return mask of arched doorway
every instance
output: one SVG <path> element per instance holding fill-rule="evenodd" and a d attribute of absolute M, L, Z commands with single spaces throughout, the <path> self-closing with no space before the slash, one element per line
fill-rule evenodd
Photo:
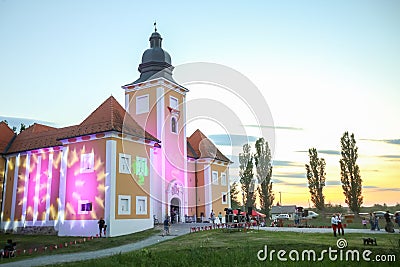
<path fill-rule="evenodd" d="M 175 197 L 171 199 L 170 208 L 171 219 L 171 223 L 176 223 L 180 221 L 180 202 L 179 198 Z"/>

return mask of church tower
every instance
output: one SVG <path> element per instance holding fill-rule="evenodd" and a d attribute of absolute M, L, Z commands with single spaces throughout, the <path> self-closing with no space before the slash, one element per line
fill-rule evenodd
<path fill-rule="evenodd" d="M 177 214 L 178 220 L 183 221 L 188 208 L 187 159 L 186 126 L 186 94 L 188 90 L 173 80 L 172 73 L 174 68 L 171 63 L 171 56 L 162 47 L 162 38 L 155 28 L 149 39 L 151 47 L 143 52 L 141 65 L 140 63 L 138 69 L 140 77 L 132 83 L 122 86 L 125 91 L 125 109 L 138 123 L 145 130 L 161 141 L 161 147 L 153 150 L 153 155 L 148 155 L 151 160 L 153 173 L 150 177 L 151 181 L 151 202 L 153 214 L 162 220 L 166 215 Z"/>

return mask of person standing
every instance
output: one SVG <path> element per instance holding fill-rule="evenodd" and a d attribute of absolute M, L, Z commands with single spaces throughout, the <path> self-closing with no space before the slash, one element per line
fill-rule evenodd
<path fill-rule="evenodd" d="M 376 215 L 374 215 L 374 229 L 378 231 L 380 231 L 379 224 L 379 217 Z"/>
<path fill-rule="evenodd" d="M 375 230 L 375 224 L 374 217 L 372 213 L 370 213 L 369 216 L 369 221 L 371 229 L 370 228 L 371 232 L 373 230 Z"/>
<path fill-rule="evenodd" d="M 344 235 L 344 229 L 342 225 L 342 217 L 340 213 L 336 215 L 338 216 L 336 218 L 337 222 L 337 230 L 339 235 Z"/>
<path fill-rule="evenodd" d="M 333 233 L 336 238 L 337 234 L 336 236 L 337 223 L 337 220 L 335 214 L 333 214 L 331 218 L 331 224 L 333 231 Z"/>
<path fill-rule="evenodd" d="M 399 228 L 399 233 L 400 231 L 400 213 L 396 213 L 395 216 L 395 222 L 398 224 Z"/>
<path fill-rule="evenodd" d="M 105 222 L 102 217 L 101 217 L 99 221 L 98 220 L 99 232 L 99 236 L 102 237 L 102 232 L 105 225 Z"/>
<path fill-rule="evenodd" d="M 218 216 L 220 224 L 222 223 L 222 214 L 223 213 L 219 212 Z"/>
<path fill-rule="evenodd" d="M 215 221 L 215 214 L 213 210 L 212 210 L 210 214 L 210 219 L 212 222 L 213 225 Z"/>

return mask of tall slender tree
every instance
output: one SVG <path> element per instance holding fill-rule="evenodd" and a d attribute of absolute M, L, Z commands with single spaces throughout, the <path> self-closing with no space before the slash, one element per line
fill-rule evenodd
<path fill-rule="evenodd" d="M 245 144 L 243 147 L 243 153 L 239 153 L 239 159 L 240 167 L 239 174 L 242 191 L 243 197 L 243 201 L 245 205 L 245 210 L 249 207 L 253 207 L 255 200 L 253 175 L 253 156 L 251 152 L 251 148 L 249 144 Z"/>
<path fill-rule="evenodd" d="M 314 148 L 309 148 L 309 157 L 310 161 L 309 164 L 305 164 L 308 182 L 309 191 L 311 195 L 311 200 L 319 211 L 324 211 L 325 205 L 325 198 L 323 194 L 323 189 L 325 185 L 326 175 L 325 168 L 326 166 L 325 159 L 321 158 L 318 158 L 318 151 Z"/>
<path fill-rule="evenodd" d="M 274 200 L 274 195 L 272 192 L 272 184 L 271 180 L 272 174 L 272 166 L 271 153 L 268 142 L 263 139 L 265 138 L 259 138 L 255 144 L 256 152 L 254 156 L 257 174 L 256 175 L 259 186 L 257 188 L 261 206 L 261 211 L 269 217 L 270 210 Z"/>
<path fill-rule="evenodd" d="M 231 203 L 231 207 L 232 209 L 236 209 L 241 207 L 241 204 L 239 200 L 240 190 L 240 184 L 239 186 L 237 182 L 234 182 L 231 186 L 230 193 Z"/>
<path fill-rule="evenodd" d="M 345 194 L 345 202 L 354 213 L 357 214 L 359 213 L 362 202 L 363 204 L 362 187 L 362 181 L 358 164 L 356 163 L 358 156 L 358 149 L 353 132 L 350 136 L 348 132 L 345 132 L 341 138 L 341 157 L 340 161 L 341 175 L 341 180 L 344 196 Z"/>

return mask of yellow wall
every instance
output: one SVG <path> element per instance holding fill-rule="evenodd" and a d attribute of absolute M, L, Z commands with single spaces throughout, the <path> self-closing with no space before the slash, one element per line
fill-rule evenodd
<path fill-rule="evenodd" d="M 13 188 L 14 178 L 15 158 L 16 157 L 12 157 L 8 162 L 7 170 L 6 185 L 6 191 L 3 193 L 5 194 L 4 201 L 5 199 L 3 214 L 3 221 L 9 221 L 10 219 L 11 212 L 12 198 Z"/>
<path fill-rule="evenodd" d="M 229 182 L 229 178 L 227 168 L 227 166 L 222 166 L 218 164 L 212 164 L 211 167 L 212 171 L 217 171 L 218 173 L 218 185 L 212 183 L 212 178 L 211 176 L 212 196 L 212 201 L 213 199 L 212 207 L 216 215 L 220 212 L 225 215 L 224 210 L 224 209 L 229 207 L 229 188 L 228 186 Z M 221 185 L 221 175 L 222 171 L 226 173 L 226 185 Z M 222 192 L 226 193 L 227 195 L 226 204 L 222 204 Z"/>
<path fill-rule="evenodd" d="M 117 139 L 117 151 L 116 156 L 117 160 L 116 167 L 116 178 L 115 219 L 141 219 L 150 218 L 150 170 L 151 166 L 150 159 L 150 146 L 139 142 L 129 141 L 125 139 L 130 137 L 125 137 L 123 141 Z M 119 153 L 127 154 L 131 155 L 132 165 L 134 165 L 137 157 L 147 158 L 147 163 L 148 175 L 144 177 L 144 183 L 140 185 L 140 177 L 136 176 L 136 171 L 133 166 L 131 169 L 131 174 L 119 173 Z M 118 215 L 118 195 L 127 195 L 131 196 L 131 215 Z M 136 215 L 136 196 L 147 196 L 147 215 Z"/>
<path fill-rule="evenodd" d="M 3 186 L 5 170 L 5 162 L 6 162 L 4 158 L 1 155 L 0 158 L 0 192 L 3 192 Z M 2 197 L 0 197 L 0 210 L 2 206 Z"/>

